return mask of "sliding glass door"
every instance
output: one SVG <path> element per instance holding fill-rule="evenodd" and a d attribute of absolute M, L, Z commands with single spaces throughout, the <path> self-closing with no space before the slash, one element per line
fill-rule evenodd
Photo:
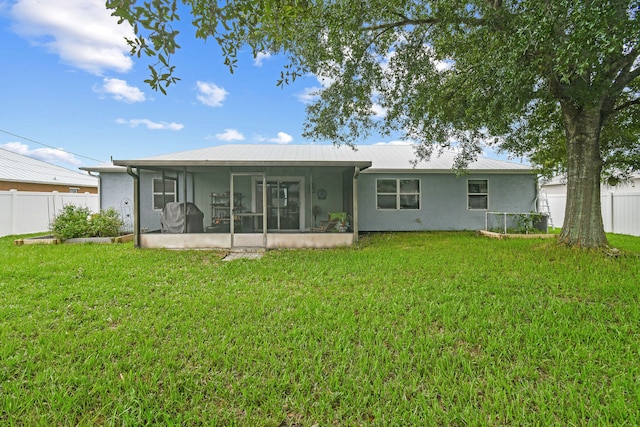
<path fill-rule="evenodd" d="M 302 193 L 303 185 L 302 180 L 298 178 L 285 178 L 281 179 L 268 179 L 266 182 L 266 205 L 267 227 L 269 231 L 291 231 L 303 229 L 303 220 L 304 202 Z M 256 181 L 255 187 L 256 189 L 255 194 L 262 194 L 264 183 Z M 263 210 L 262 201 L 256 197 L 255 199 L 258 210 Z"/>

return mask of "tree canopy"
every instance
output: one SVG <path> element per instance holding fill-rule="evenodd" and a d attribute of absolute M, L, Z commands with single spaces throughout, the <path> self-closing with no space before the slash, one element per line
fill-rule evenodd
<path fill-rule="evenodd" d="M 518 156 L 526 156 L 545 173 L 566 172 L 568 181 L 568 200 L 561 242 L 582 247 L 601 247 L 607 244 L 600 211 L 600 179 L 614 184 L 640 168 L 640 44 L 640 0 L 466 0 L 407 1 L 403 0 L 227 0 L 180 0 L 191 14 L 197 38 L 217 40 L 225 62 L 233 71 L 240 47 L 248 46 L 255 52 L 281 52 L 289 59 L 277 84 L 284 84 L 310 72 L 327 82 L 309 109 L 304 135 L 341 144 L 356 144 L 374 131 L 383 134 L 396 132 L 417 143 L 417 156 L 429 156 L 435 148 L 456 145 L 460 150 L 457 167 L 463 168 L 487 143 Z M 178 20 L 178 0 L 153 0 L 138 6 L 134 0 L 107 0 L 107 7 L 134 27 L 137 38 L 129 41 L 133 54 L 157 57 L 148 83 L 163 92 L 177 80 L 170 58 L 178 47 L 172 23 Z M 374 111 L 385 111 L 381 119 Z"/>

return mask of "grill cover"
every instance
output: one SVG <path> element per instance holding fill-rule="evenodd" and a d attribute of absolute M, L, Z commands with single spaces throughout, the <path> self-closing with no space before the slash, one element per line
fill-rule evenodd
<path fill-rule="evenodd" d="M 177 202 L 170 202 L 165 205 L 161 215 L 161 229 L 162 233 L 199 233 L 203 232 L 203 220 L 204 216 L 203 212 L 196 207 L 194 203 L 187 203 L 186 215 L 187 219 L 186 224 L 186 230 L 185 232 L 184 204 Z"/>

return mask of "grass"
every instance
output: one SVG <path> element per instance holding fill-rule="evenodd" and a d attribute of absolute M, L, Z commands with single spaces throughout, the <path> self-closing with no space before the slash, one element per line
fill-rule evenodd
<path fill-rule="evenodd" d="M 609 242 L 623 251 L 621 258 L 559 248 L 552 242 L 540 240 L 491 240 L 468 233 L 408 233 L 367 235 L 357 248 L 267 252 L 262 259 L 221 262 L 218 251 L 137 250 L 130 245 L 12 245 L 13 238 L 0 238 L 0 425 L 244 425 L 248 426 L 419 425 L 639 425 L 640 416 L 640 238 L 612 235 Z"/>

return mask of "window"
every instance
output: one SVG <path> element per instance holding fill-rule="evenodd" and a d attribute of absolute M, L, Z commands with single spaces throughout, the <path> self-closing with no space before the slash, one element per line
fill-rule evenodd
<path fill-rule="evenodd" d="M 79 188 L 77 187 L 69 187 L 69 193 L 76 194 L 80 193 L 79 192 Z"/>
<path fill-rule="evenodd" d="M 488 209 L 488 180 L 468 180 L 468 210 L 484 210 Z"/>
<path fill-rule="evenodd" d="M 420 209 L 420 180 L 416 179 L 377 179 L 376 184 L 377 209 L 403 209 Z"/>
<path fill-rule="evenodd" d="M 176 179 L 168 179 L 154 178 L 153 181 L 153 210 L 162 210 L 167 203 L 176 201 Z"/>

